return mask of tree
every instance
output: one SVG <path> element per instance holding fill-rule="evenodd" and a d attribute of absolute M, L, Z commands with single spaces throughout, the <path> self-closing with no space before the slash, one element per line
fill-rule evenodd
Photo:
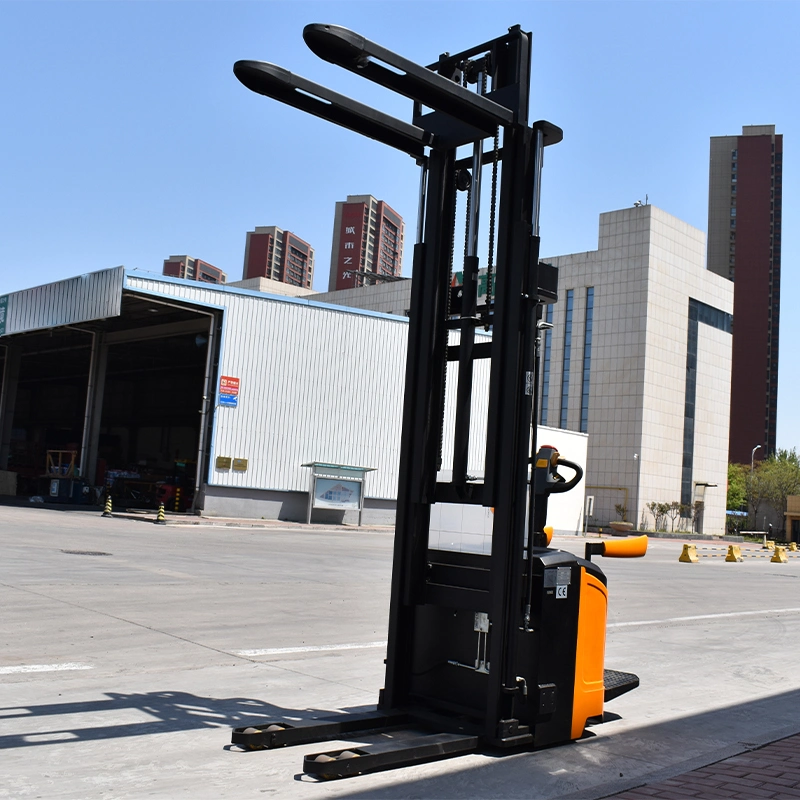
<path fill-rule="evenodd" d="M 654 530 L 659 531 L 666 531 L 666 520 L 670 507 L 670 503 L 649 502 L 646 507 L 648 508 L 654 519 Z"/>
<path fill-rule="evenodd" d="M 748 466 L 741 464 L 732 464 L 728 464 L 727 491 L 727 499 L 726 506 L 727 510 L 738 511 L 747 503 L 747 488 Z"/>
<path fill-rule="evenodd" d="M 790 450 L 779 449 L 762 462 L 759 471 L 764 478 L 766 499 L 779 511 L 784 521 L 787 504 L 787 496 L 800 494 L 800 458 L 794 448 Z"/>
<path fill-rule="evenodd" d="M 691 506 L 691 517 L 693 530 L 697 531 L 699 528 L 699 522 L 701 521 L 704 510 L 704 501 L 697 500 Z"/>
<path fill-rule="evenodd" d="M 767 474 L 764 468 L 766 461 L 761 461 L 756 464 L 752 470 L 748 470 L 746 474 L 746 492 L 748 503 L 753 515 L 753 522 L 749 528 L 756 529 L 758 513 L 760 506 L 769 499 L 769 483 Z"/>
<path fill-rule="evenodd" d="M 680 522 L 679 525 L 684 525 L 689 527 L 682 527 L 683 530 L 691 529 L 692 513 L 692 508 L 691 504 L 681 504 L 680 509 L 680 520 L 684 521 L 686 522 Z"/>
<path fill-rule="evenodd" d="M 671 521 L 671 531 L 674 532 L 676 520 L 681 516 L 683 509 L 682 504 L 678 501 L 673 501 L 669 506 L 668 515 Z"/>

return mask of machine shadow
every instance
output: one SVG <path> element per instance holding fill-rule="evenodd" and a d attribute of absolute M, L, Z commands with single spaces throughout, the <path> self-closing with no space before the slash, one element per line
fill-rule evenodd
<path fill-rule="evenodd" d="M 18 728 L 17 732 L 0 734 L 0 750 L 4 749 L 151 735 L 161 733 L 215 728 L 220 730 L 221 746 L 230 742 L 229 730 L 271 718 L 302 720 L 331 715 L 337 712 L 312 709 L 289 709 L 251 698 L 211 698 L 178 691 L 164 691 L 138 694 L 105 693 L 104 698 L 97 701 L 19 706 L 0 708 L 0 725 L 7 730 L 11 727 Z M 106 719 L 110 716 L 125 717 L 135 716 L 137 712 L 149 719 L 113 724 L 92 724 L 91 714 L 97 714 L 99 719 Z M 78 727 L 73 715 L 90 715 L 82 719 Z M 356 713 L 370 709 L 364 708 L 350 708 L 345 711 Z M 52 721 L 43 732 L 43 721 L 48 718 Z"/>
<path fill-rule="evenodd" d="M 360 789 L 358 777 L 346 779 L 352 783 L 352 791 L 340 793 L 339 797 L 396 800 L 411 798 L 482 798 L 488 796 L 508 798 L 576 800 L 607 798 L 625 790 L 667 779 L 800 732 L 800 717 L 793 721 L 789 709 L 800 709 L 800 689 L 766 697 L 617 733 L 607 737 L 594 735 L 572 743 L 530 751 L 481 751 L 486 758 L 477 766 L 463 757 L 463 767 L 454 759 L 443 774 L 409 780 L 407 772 L 400 770 L 391 784 Z M 554 775 L 553 753 L 563 754 L 559 761 L 561 777 Z M 760 720 L 759 731 L 747 732 L 747 720 Z M 774 726 L 764 726 L 764 720 L 774 720 Z M 298 752 L 298 764 L 303 753 Z"/>

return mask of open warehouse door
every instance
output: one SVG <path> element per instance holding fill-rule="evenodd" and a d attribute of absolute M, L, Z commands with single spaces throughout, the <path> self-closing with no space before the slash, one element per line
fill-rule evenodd
<path fill-rule="evenodd" d="M 5 493 L 64 503 L 92 503 L 109 493 L 116 507 L 155 508 L 161 502 L 171 511 L 191 510 L 201 478 L 207 473 L 207 450 L 213 403 L 221 311 L 122 290 L 118 315 L 2 336 L 2 386 L 0 390 L 0 470 L 13 476 L 14 489 Z"/>

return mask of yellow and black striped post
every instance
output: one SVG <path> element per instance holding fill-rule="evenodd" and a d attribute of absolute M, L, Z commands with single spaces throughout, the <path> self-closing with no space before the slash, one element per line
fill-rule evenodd
<path fill-rule="evenodd" d="M 157 519 L 155 520 L 155 524 L 166 525 L 164 506 L 163 502 L 159 506 L 157 514 Z"/>
<path fill-rule="evenodd" d="M 174 509 L 175 513 L 180 511 L 180 503 L 181 491 L 180 487 L 176 487 L 175 490 Z"/>
<path fill-rule="evenodd" d="M 106 495 L 105 507 L 101 517 L 113 517 L 112 510 L 112 500 L 110 494 Z"/>

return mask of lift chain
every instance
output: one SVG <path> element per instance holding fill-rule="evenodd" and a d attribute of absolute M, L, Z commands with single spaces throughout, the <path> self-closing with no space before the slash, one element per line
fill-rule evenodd
<path fill-rule="evenodd" d="M 487 268 L 486 306 L 485 327 L 488 332 L 490 325 L 489 321 L 491 310 L 494 263 L 494 248 L 496 221 L 496 211 L 499 141 L 499 126 L 497 126 L 494 136 L 490 212 L 488 245 Z"/>
<path fill-rule="evenodd" d="M 453 212 L 449 252 L 449 271 L 445 302 L 445 320 L 449 319 L 451 310 L 451 289 L 453 282 L 453 277 L 455 250 L 454 234 L 457 218 L 457 203 L 453 203 Z M 442 469 L 442 456 L 444 444 L 444 424 L 445 410 L 443 405 L 439 428 L 439 443 L 437 457 L 437 471 Z M 446 395 L 447 371 L 447 359 L 445 359 L 442 368 L 442 383 L 443 395 Z M 467 86 L 467 80 L 465 65 L 463 62 L 457 66 L 461 70 L 460 79 L 460 85 Z M 460 183 L 457 169 L 453 177 L 457 187 Z M 469 199 L 469 188 L 466 193 Z"/>
<path fill-rule="evenodd" d="M 480 182 L 477 176 L 473 175 L 466 194 L 466 202 L 464 256 L 466 258 L 469 251 L 469 234 L 470 236 L 469 223 L 473 194 L 477 189 L 479 192 Z M 483 65 L 480 72 L 482 78 L 480 89 L 480 96 L 486 95 L 487 82 L 486 73 L 488 62 L 488 55 L 483 60 Z M 476 72 L 478 62 L 469 62 L 468 67 L 464 73 L 468 81 L 473 83 L 477 83 Z"/>
<path fill-rule="evenodd" d="M 469 239 L 470 235 L 469 224 L 469 220 L 471 211 L 472 199 L 476 184 L 476 180 L 473 176 L 466 190 L 466 205 L 465 214 L 464 237 L 464 258 L 467 258 L 469 251 Z"/>

